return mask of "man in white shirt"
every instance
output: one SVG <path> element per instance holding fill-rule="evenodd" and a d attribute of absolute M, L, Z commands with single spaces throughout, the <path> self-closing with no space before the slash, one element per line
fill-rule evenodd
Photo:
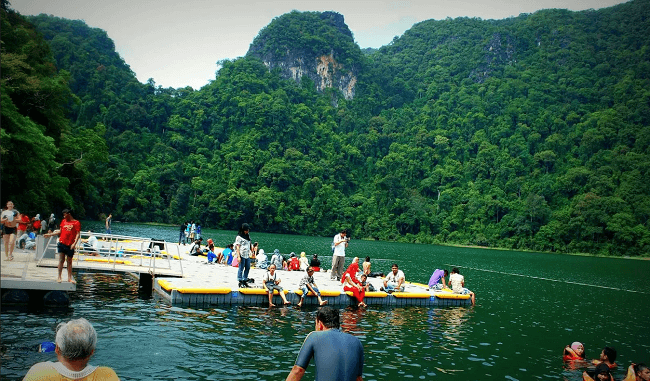
<path fill-rule="evenodd" d="M 390 293 L 394 291 L 400 291 L 400 292 L 404 291 L 404 287 L 405 277 L 404 273 L 398 269 L 398 266 L 395 262 L 392 266 L 392 272 L 389 273 L 384 280 L 384 285 L 383 290 Z"/>
<path fill-rule="evenodd" d="M 345 250 L 348 246 L 349 238 L 347 237 L 347 233 L 344 228 L 340 233 L 334 236 L 333 242 L 334 248 L 332 260 L 332 267 L 330 276 L 332 280 L 341 280 L 341 277 L 345 269 Z"/>
<path fill-rule="evenodd" d="M 457 294 L 469 294 L 471 297 L 472 306 L 475 304 L 475 294 L 466 288 L 464 286 L 464 278 L 459 272 L 459 268 L 453 268 L 452 273 L 449 278 L 449 282 L 451 286 L 453 292 Z"/>

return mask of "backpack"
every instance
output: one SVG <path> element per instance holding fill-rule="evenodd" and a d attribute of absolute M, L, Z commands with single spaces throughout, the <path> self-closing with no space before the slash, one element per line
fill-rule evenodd
<path fill-rule="evenodd" d="M 290 264 L 289 266 L 290 270 L 299 270 L 300 268 L 300 264 L 298 258 L 294 257 L 292 258 L 291 259 Z"/>

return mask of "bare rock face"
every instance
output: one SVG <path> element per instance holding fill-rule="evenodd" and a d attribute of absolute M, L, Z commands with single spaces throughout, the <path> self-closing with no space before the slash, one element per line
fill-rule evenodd
<path fill-rule="evenodd" d="M 271 39 L 261 35 L 251 46 L 248 54 L 260 58 L 270 70 L 279 68 L 282 77 L 300 82 L 305 76 L 314 82 L 317 91 L 321 92 L 328 88 L 336 88 L 341 91 L 345 99 L 350 99 L 354 98 L 357 79 L 357 71 L 354 64 L 344 65 L 338 51 L 333 42 L 328 52 L 324 53 L 320 48 L 320 54 L 315 53 L 312 47 L 297 45 L 282 46 L 280 51 L 277 46 L 270 50 L 265 46 Z M 352 40 L 352 35 L 344 21 L 343 15 L 333 12 L 322 12 L 319 17 L 323 22 L 335 27 L 341 33 L 340 38 Z M 332 36 L 316 36 L 326 40 Z"/>

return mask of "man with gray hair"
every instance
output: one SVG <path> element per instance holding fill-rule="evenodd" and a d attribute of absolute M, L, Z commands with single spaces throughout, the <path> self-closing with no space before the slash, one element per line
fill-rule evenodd
<path fill-rule="evenodd" d="M 78 380 L 106 380 L 111 381 L 120 379 L 110 367 L 98 367 L 87 364 L 95 351 L 97 336 L 95 329 L 86 319 L 80 318 L 64 323 L 60 323 L 57 328 L 55 351 L 57 355 L 58 362 L 44 362 L 33 365 L 24 378 L 25 381 L 46 380 L 63 380 L 64 378 Z"/>

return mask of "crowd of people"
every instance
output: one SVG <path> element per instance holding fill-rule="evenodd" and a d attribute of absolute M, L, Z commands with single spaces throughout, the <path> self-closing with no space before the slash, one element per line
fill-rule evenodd
<path fill-rule="evenodd" d="M 614 375 L 612 374 L 613 370 L 618 368 L 617 357 L 617 352 L 615 348 L 607 346 L 602 349 L 597 359 L 587 360 L 584 344 L 580 342 L 574 342 L 563 349 L 563 360 L 571 370 L 576 370 L 585 369 L 582 373 L 583 381 L 615 381 Z M 650 381 L 650 369 L 645 363 L 631 363 L 627 370 L 626 376 L 622 381 Z"/>

